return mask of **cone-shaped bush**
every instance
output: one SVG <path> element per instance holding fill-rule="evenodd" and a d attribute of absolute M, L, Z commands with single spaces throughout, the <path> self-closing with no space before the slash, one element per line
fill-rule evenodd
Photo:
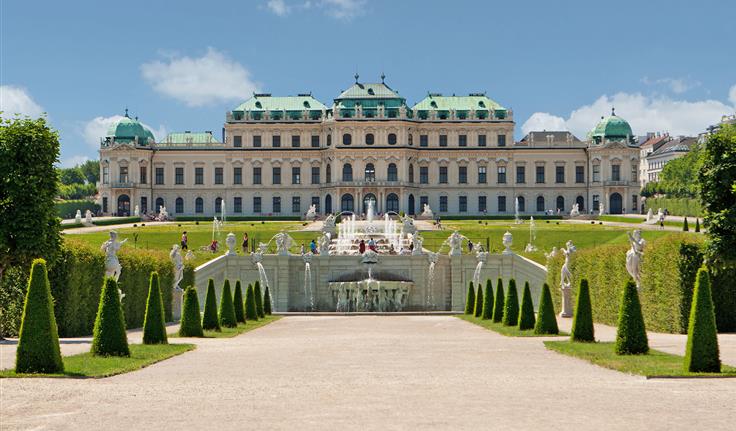
<path fill-rule="evenodd" d="M 236 321 L 242 323 L 246 323 L 245 316 L 244 301 L 242 291 L 241 284 L 240 280 L 237 280 L 236 283 L 233 298 L 233 303 Z"/>
<path fill-rule="evenodd" d="M 249 284 L 246 290 L 246 298 L 245 302 L 246 314 L 246 320 L 250 320 L 257 321 L 258 319 L 257 306 L 255 300 L 255 295 L 253 285 Z"/>
<path fill-rule="evenodd" d="M 504 326 L 515 326 L 518 324 L 519 312 L 519 306 L 518 293 L 516 287 L 515 279 L 510 279 L 507 292 L 504 306 L 504 310 L 502 322 Z"/>
<path fill-rule="evenodd" d="M 266 285 L 264 292 L 264 301 L 263 299 L 264 313 L 267 315 L 271 315 L 272 313 L 271 295 L 270 293 L 269 286 Z"/>
<path fill-rule="evenodd" d="M 215 289 L 213 279 L 209 279 L 207 292 L 205 300 L 204 313 L 202 323 L 203 330 L 212 330 L 219 331 L 221 330 L 219 322 Z"/>
<path fill-rule="evenodd" d="M 720 360 L 714 309 L 711 293 L 709 272 L 703 266 L 697 273 L 690 315 L 685 360 L 685 370 L 691 372 L 709 372 L 716 373 L 720 372 Z"/>
<path fill-rule="evenodd" d="M 192 286 L 189 286 L 185 291 L 183 297 L 182 317 L 180 322 L 179 335 L 183 337 L 203 337 L 204 335 L 201 322 L 199 302 L 196 289 Z"/>
<path fill-rule="evenodd" d="M 223 286 L 219 314 L 219 320 L 222 327 L 232 328 L 237 326 L 237 323 L 231 290 L 229 280 L 226 279 Z"/>
<path fill-rule="evenodd" d="M 474 315 L 475 297 L 475 290 L 472 282 L 473 281 L 469 282 L 466 298 L 466 303 L 465 307 L 464 314 L 470 315 Z"/>
<path fill-rule="evenodd" d="M 91 351 L 94 356 L 130 356 L 130 354 L 125 327 L 124 319 L 117 282 L 112 278 L 106 278 L 102 288 L 98 310 L 94 326 Z"/>
<path fill-rule="evenodd" d="M 493 316 L 492 317 L 493 322 L 499 323 L 503 320 L 504 300 L 504 291 L 502 279 L 498 277 L 496 292 L 494 302 Z"/>
<path fill-rule="evenodd" d="M 35 259 L 32 264 L 25 300 L 16 354 L 16 373 L 61 373 L 64 368 L 60 353 L 57 327 L 54 312 L 54 305 L 47 274 L 46 263 L 43 259 Z"/>
<path fill-rule="evenodd" d="M 265 317 L 265 314 L 263 304 L 263 298 L 259 280 L 254 282 L 254 293 L 257 312 L 259 318 Z"/>
<path fill-rule="evenodd" d="M 683 227 L 683 231 L 689 231 L 689 229 L 687 217 L 684 218 Z"/>
<path fill-rule="evenodd" d="M 594 328 L 592 316 L 592 309 L 588 279 L 582 279 L 580 283 L 576 305 L 574 312 L 571 334 L 571 341 L 582 342 L 594 342 Z"/>
<path fill-rule="evenodd" d="M 482 284 L 478 283 L 476 297 L 475 299 L 474 316 L 479 318 L 482 314 L 483 303 L 484 301 L 483 292 L 483 288 Z"/>
<path fill-rule="evenodd" d="M 700 219 L 696 218 L 696 223 L 694 231 L 696 232 L 700 232 L 700 227 L 699 220 Z"/>
<path fill-rule="evenodd" d="M 624 288 L 622 295 L 622 300 L 619 311 L 618 327 L 615 348 L 615 352 L 620 355 L 643 354 L 647 353 L 649 349 L 647 336 L 636 285 L 633 280 L 628 280 Z"/>
<path fill-rule="evenodd" d="M 534 329 L 534 333 L 539 335 L 548 334 L 558 334 L 559 331 L 556 319 L 556 315 L 550 289 L 547 283 L 544 283 L 540 297 L 537 319 Z"/>
<path fill-rule="evenodd" d="M 521 308 L 519 316 L 518 325 L 520 330 L 529 330 L 535 328 L 535 318 L 534 309 L 529 283 L 525 282 L 524 290 L 522 295 Z"/>
<path fill-rule="evenodd" d="M 168 344 L 164 318 L 163 305 L 160 291 L 159 276 L 157 272 L 152 272 L 150 276 L 149 285 L 149 290 L 145 315 L 144 319 L 143 344 Z"/>
<path fill-rule="evenodd" d="M 483 299 L 483 307 L 482 316 L 481 316 L 483 320 L 488 320 L 492 319 L 493 313 L 493 307 L 494 295 L 492 283 L 491 279 L 487 279 Z"/>

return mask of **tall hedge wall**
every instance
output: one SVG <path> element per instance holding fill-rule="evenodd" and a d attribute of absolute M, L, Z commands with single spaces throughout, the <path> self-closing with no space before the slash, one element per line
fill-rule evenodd
<path fill-rule="evenodd" d="M 690 234 L 672 234 L 653 241 L 646 245 L 642 265 L 642 284 L 640 298 L 647 330 L 674 333 L 686 333 L 694 280 L 698 269 L 702 263 L 702 237 Z M 626 270 L 626 253 L 629 248 L 625 243 L 620 245 L 609 245 L 577 251 L 571 259 L 571 271 L 573 275 L 573 285 L 576 296 L 580 278 L 587 278 L 589 282 L 594 321 L 614 326 L 617 324 L 618 310 L 621 290 L 629 276 Z M 561 295 L 559 287 L 559 276 L 564 257 L 560 255 L 548 260 L 548 282 L 552 287 L 553 298 L 558 309 L 560 305 Z"/>
<path fill-rule="evenodd" d="M 702 217 L 702 211 L 700 203 L 697 199 L 685 198 L 669 198 L 661 197 L 655 198 L 651 197 L 646 199 L 645 204 L 645 209 L 647 212 L 650 207 L 655 214 L 659 208 L 668 210 L 670 214 L 674 215 L 696 217 Z"/>
<path fill-rule="evenodd" d="M 66 219 L 74 218 L 76 214 L 77 208 L 81 211 L 83 219 L 86 211 L 88 209 L 95 213 L 101 208 L 94 201 L 83 199 L 78 200 L 70 200 L 58 201 L 54 204 L 59 217 Z"/>

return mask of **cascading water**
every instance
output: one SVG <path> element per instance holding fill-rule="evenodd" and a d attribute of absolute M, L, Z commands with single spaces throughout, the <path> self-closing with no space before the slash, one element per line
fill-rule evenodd
<path fill-rule="evenodd" d="M 314 296 L 312 287 L 311 266 L 309 261 L 305 261 L 304 283 L 305 305 L 305 311 L 314 311 Z"/>
<path fill-rule="evenodd" d="M 473 274 L 473 284 L 476 286 L 480 285 L 480 277 L 482 269 L 484 263 L 481 259 L 477 264 Z"/>
<path fill-rule="evenodd" d="M 263 287 L 269 287 L 268 289 L 270 302 L 275 312 L 275 303 L 273 299 L 273 294 L 271 290 L 268 281 L 267 275 L 265 269 L 260 261 L 256 261 L 256 265 L 258 269 L 260 282 Z"/>
<path fill-rule="evenodd" d="M 428 257 L 430 262 L 428 272 L 428 280 L 426 300 L 426 306 L 427 310 L 435 310 L 435 305 L 433 295 L 433 290 L 435 273 L 435 269 L 436 263 L 438 259 L 439 253 L 429 252 Z"/>

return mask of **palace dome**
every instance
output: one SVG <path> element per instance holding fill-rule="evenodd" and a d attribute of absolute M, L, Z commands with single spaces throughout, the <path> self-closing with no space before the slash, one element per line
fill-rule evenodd
<path fill-rule="evenodd" d="M 622 118 L 616 115 L 613 109 L 611 116 L 603 118 L 590 133 L 591 138 L 606 139 L 622 139 L 629 140 L 632 138 L 633 134 L 630 124 Z"/>
<path fill-rule="evenodd" d="M 136 119 L 129 118 L 127 110 L 126 111 L 125 116 L 111 125 L 108 129 L 107 136 L 114 138 L 115 141 L 134 141 L 137 137 L 139 143 L 144 145 L 148 143 L 150 138 L 151 142 L 155 139 L 151 130 L 146 127 Z"/>

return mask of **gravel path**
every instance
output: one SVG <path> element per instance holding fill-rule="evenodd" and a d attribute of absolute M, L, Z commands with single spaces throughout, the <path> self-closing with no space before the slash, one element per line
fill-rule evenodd
<path fill-rule="evenodd" d="M 731 429 L 736 416 L 733 409 L 736 379 L 678 379 L 648 380 L 604 369 L 545 350 L 540 339 L 504 337 L 450 316 L 397 316 L 383 317 L 293 316 L 231 339 L 197 339 L 198 349 L 136 372 L 104 379 L 1 379 L 1 429 L 220 429 L 494 429 Z"/>

